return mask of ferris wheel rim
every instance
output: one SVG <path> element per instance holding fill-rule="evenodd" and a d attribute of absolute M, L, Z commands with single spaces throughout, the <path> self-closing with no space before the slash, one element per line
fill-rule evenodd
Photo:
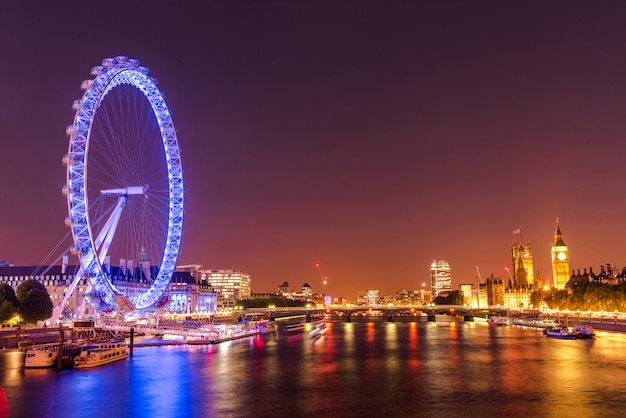
<path fill-rule="evenodd" d="M 160 91 L 156 86 L 156 81 L 147 76 L 148 69 L 139 65 L 139 61 L 121 56 L 103 60 L 102 65 L 91 68 L 94 79 L 84 81 L 81 85 L 85 92 L 80 100 L 74 102 L 73 106 L 76 111 L 73 123 L 66 129 L 69 139 L 68 154 L 64 157 L 67 167 L 65 191 L 67 195 L 68 211 L 68 224 L 72 230 L 75 246 L 84 274 L 88 277 L 103 307 L 112 310 L 119 304 L 124 303 L 122 295 L 111 282 L 103 268 L 94 241 L 94 233 L 90 216 L 87 188 L 89 147 L 92 134 L 92 127 L 99 107 L 109 92 L 123 85 L 129 85 L 138 89 L 149 103 L 158 124 L 161 140 L 165 153 L 165 161 L 169 190 L 169 204 L 167 234 L 162 257 L 158 262 L 159 268 L 157 276 L 150 288 L 133 301 L 133 309 L 142 310 L 152 308 L 165 294 L 170 283 L 180 249 L 182 233 L 183 209 L 183 190 L 182 167 L 177 138 L 170 112 Z"/>

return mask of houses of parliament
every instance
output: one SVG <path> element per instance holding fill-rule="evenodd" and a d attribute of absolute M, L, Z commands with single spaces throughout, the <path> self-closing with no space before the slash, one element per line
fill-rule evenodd
<path fill-rule="evenodd" d="M 511 309 L 526 308 L 530 307 L 530 296 L 536 290 L 553 288 L 564 289 L 578 283 L 594 281 L 615 284 L 626 280 L 626 266 L 620 273 L 609 264 L 600 267 L 600 272 L 595 274 L 592 268 L 577 271 L 570 271 L 569 252 L 557 218 L 553 241 L 551 247 L 552 278 L 544 282 L 540 272 L 534 272 L 532 247 L 530 241 L 513 241 L 511 249 L 513 269 L 507 270 L 508 278 L 495 277 L 491 275 L 485 279 L 484 283 L 480 283 L 477 294 L 478 306 L 503 306 Z M 521 234 L 519 229 L 512 232 L 516 234 Z"/>

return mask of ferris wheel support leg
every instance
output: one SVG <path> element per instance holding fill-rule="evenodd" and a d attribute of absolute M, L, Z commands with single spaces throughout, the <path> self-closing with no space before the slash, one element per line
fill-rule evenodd
<path fill-rule="evenodd" d="M 126 197 L 122 196 L 118 198 L 118 203 L 100 232 L 95 242 L 96 250 L 97 252 L 102 245 L 102 249 L 98 254 L 98 262 L 103 263 L 105 259 L 112 241 L 124 207 L 126 201 Z"/>
<path fill-rule="evenodd" d="M 78 283 L 82 277 L 83 271 L 81 267 L 75 275 L 73 280 L 68 289 L 65 293 L 64 297 L 60 303 L 54 308 L 52 317 L 49 320 L 51 324 L 56 324 L 60 317 L 66 304 L 70 297 L 73 293 Z"/>

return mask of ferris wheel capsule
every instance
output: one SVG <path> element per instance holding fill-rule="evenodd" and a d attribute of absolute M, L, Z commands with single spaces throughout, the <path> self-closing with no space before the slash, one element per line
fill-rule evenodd
<path fill-rule="evenodd" d="M 77 110 L 83 106 L 81 105 L 83 105 L 81 100 L 74 100 L 74 102 L 72 104 L 72 110 L 76 111 Z"/>
<path fill-rule="evenodd" d="M 91 70 L 91 75 L 96 76 L 100 75 L 106 72 L 107 70 L 108 69 L 104 66 L 93 66 Z"/>
<path fill-rule="evenodd" d="M 81 89 L 84 90 L 89 90 L 94 84 L 94 80 L 92 79 L 87 79 L 89 80 L 84 80 L 81 84 Z"/>

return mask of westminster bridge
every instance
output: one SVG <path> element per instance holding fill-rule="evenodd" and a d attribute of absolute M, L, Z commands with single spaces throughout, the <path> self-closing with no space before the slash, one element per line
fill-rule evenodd
<path fill-rule="evenodd" d="M 371 315 L 386 316 L 388 322 L 393 322 L 396 317 L 426 316 L 427 321 L 435 322 L 437 315 L 443 315 L 463 317 L 464 321 L 473 321 L 475 316 L 483 317 L 494 316 L 502 316 L 507 314 L 507 309 L 501 307 L 479 308 L 473 308 L 461 305 L 438 305 L 406 306 L 364 306 L 329 306 L 321 308 L 315 307 L 280 307 L 240 309 L 238 312 L 245 315 L 262 315 L 270 319 L 294 316 L 306 316 L 306 322 L 310 322 L 314 318 L 329 315 L 338 318 L 345 318 L 346 322 L 351 322 L 353 316 L 367 316 Z"/>

